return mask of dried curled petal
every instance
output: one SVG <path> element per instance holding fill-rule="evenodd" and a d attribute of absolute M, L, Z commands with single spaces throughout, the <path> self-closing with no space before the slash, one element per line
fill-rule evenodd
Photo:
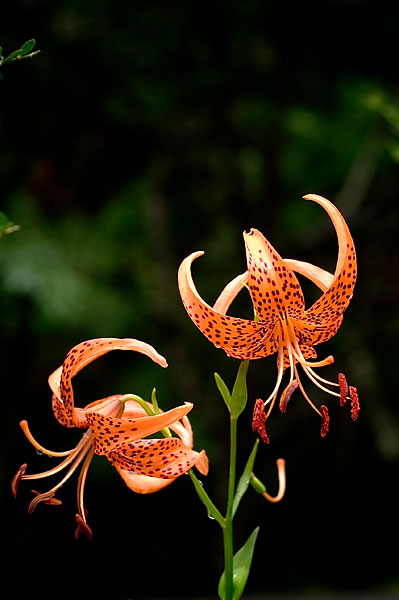
<path fill-rule="evenodd" d="M 357 388 L 353 386 L 349 386 L 349 393 L 351 400 L 351 418 L 355 421 L 358 417 L 358 416 L 360 409 L 359 397 L 358 396 Z"/>
<path fill-rule="evenodd" d="M 257 399 L 255 403 L 254 408 L 252 424 L 252 428 L 254 432 L 258 433 L 263 442 L 268 444 L 270 441 L 265 429 L 266 415 L 264 411 L 264 403 L 262 399 Z"/>
<path fill-rule="evenodd" d="M 321 406 L 320 407 L 320 411 L 322 420 L 320 434 L 323 438 L 328 434 L 329 428 L 330 419 L 327 406 L 323 405 Z"/>

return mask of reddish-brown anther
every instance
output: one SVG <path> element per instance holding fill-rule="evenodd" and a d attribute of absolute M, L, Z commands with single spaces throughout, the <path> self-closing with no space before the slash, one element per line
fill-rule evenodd
<path fill-rule="evenodd" d="M 27 468 L 27 463 L 24 463 L 18 470 L 15 476 L 13 477 L 11 485 L 12 494 L 14 498 L 16 497 L 18 489 L 19 482 L 20 482 Z"/>
<path fill-rule="evenodd" d="M 252 424 L 252 428 L 255 433 L 258 433 L 263 442 L 268 444 L 270 441 L 265 429 L 266 416 L 264 403 L 262 399 L 257 399 L 254 408 Z"/>
<path fill-rule="evenodd" d="M 47 505 L 49 505 L 58 506 L 62 504 L 62 501 L 54 497 L 54 493 L 53 495 L 47 495 L 45 498 L 41 498 L 40 501 Z M 36 496 L 42 496 L 42 495 L 39 491 L 32 489 L 31 492 Z"/>
<path fill-rule="evenodd" d="M 80 514 L 76 514 L 75 519 L 76 517 L 77 526 L 75 530 L 75 539 L 78 539 L 82 533 L 85 536 L 88 541 L 92 541 L 93 535 L 91 530 L 87 523 L 82 517 Z"/>
<path fill-rule="evenodd" d="M 330 420 L 327 406 L 323 405 L 321 406 L 320 407 L 320 411 L 322 420 L 320 434 L 323 438 L 326 436 L 329 430 L 329 426 Z"/>
<path fill-rule="evenodd" d="M 360 409 L 360 405 L 358 395 L 357 388 L 353 386 L 349 386 L 349 393 L 351 400 L 351 418 L 355 421 L 358 417 L 358 416 Z"/>
<path fill-rule="evenodd" d="M 279 406 L 281 413 L 285 413 L 289 401 L 292 395 L 299 385 L 297 381 L 293 379 L 287 386 L 283 392 L 280 399 Z"/>
<path fill-rule="evenodd" d="M 338 381 L 340 393 L 340 406 L 344 406 L 346 403 L 348 395 L 348 384 L 345 376 L 343 373 L 339 373 L 338 377 Z"/>
<path fill-rule="evenodd" d="M 28 508 L 28 512 L 32 514 L 38 504 L 42 502 L 49 505 L 59 505 L 63 503 L 54 497 L 55 491 L 50 490 L 49 492 L 41 493 L 35 490 L 30 490 L 35 494 L 35 498 L 31 502 Z"/>

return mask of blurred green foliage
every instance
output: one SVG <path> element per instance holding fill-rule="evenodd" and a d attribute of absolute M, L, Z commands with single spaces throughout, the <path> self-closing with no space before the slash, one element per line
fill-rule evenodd
<path fill-rule="evenodd" d="M 62 430 L 52 417 L 47 378 L 74 344 L 95 336 L 137 337 L 154 345 L 169 361 L 165 372 L 143 357 L 119 355 L 102 358 L 75 379 L 78 405 L 117 392 L 135 392 L 148 399 L 155 385 L 160 406 L 167 409 L 185 400 L 196 402 L 192 413 L 197 449 L 206 448 L 212 467 L 206 484 L 220 502 L 225 500 L 219 474 L 225 466 L 227 428 L 225 410 L 212 377 L 216 370 L 231 388 L 237 364 L 203 340 L 186 315 L 177 292 L 176 275 L 181 260 L 195 249 L 206 252 L 193 268 L 198 290 L 211 303 L 229 279 L 246 269 L 241 231 L 252 226 L 260 229 L 283 256 L 307 260 L 333 270 L 337 243 L 327 215 L 300 197 L 315 192 L 335 202 L 345 215 L 357 244 L 360 278 L 341 330 L 319 353 L 336 355 L 331 378 L 341 369 L 359 390 L 363 410 L 355 427 L 339 409 L 331 408 L 332 428 L 327 440 L 318 439 L 319 423 L 299 398 L 284 417 L 274 413 L 268 431 L 273 444 L 258 451 L 259 476 L 272 491 L 276 457 L 287 459 L 288 493 L 281 505 L 267 506 L 254 496 L 240 506 L 237 549 L 259 523 L 260 531 L 247 593 L 328 591 L 389 589 L 396 570 L 388 542 L 395 507 L 394 468 L 398 453 L 396 398 L 398 147 L 397 7 L 384 0 L 328 0 L 324 3 L 226 2 L 156 2 L 15 0 L 0 24 L 2 48 L 14 48 L 34 35 L 42 52 L 32 61 L 21 61 L 18 68 L 8 68 L 0 90 L 0 164 L 2 232 L 17 222 L 19 233 L 0 237 L 0 305 L 2 312 L 2 372 L 5 423 L 2 462 L 7 560 L 18 562 L 26 577 L 16 591 L 14 580 L 4 579 L 6 597 L 39 593 L 52 598 L 52 585 L 42 573 L 84 563 L 89 574 L 127 555 L 134 567 L 127 578 L 89 579 L 76 590 L 74 581 L 66 581 L 63 596 L 123 599 L 169 595 L 186 598 L 214 593 L 220 573 L 220 544 L 186 477 L 153 498 L 134 497 L 100 459 L 89 474 L 87 501 L 95 539 L 89 549 L 73 540 L 74 489 L 64 491 L 62 508 L 39 507 L 33 517 L 24 514 L 29 489 L 23 489 L 15 502 L 8 495 L 9 479 L 25 460 L 32 471 L 46 468 L 19 432 L 18 421 L 27 417 L 36 437 L 46 446 L 70 447 L 74 433 Z M 252 445 L 250 400 L 267 394 L 274 381 L 274 358 L 250 364 L 248 409 L 241 415 L 243 466 Z M 231 312 L 251 318 L 251 307 L 245 294 L 236 300 Z M 318 292 L 304 283 L 309 303 Z"/>

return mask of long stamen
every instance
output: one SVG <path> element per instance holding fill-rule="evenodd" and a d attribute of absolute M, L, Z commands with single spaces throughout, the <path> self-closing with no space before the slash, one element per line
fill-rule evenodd
<path fill-rule="evenodd" d="M 328 389 L 317 381 L 318 378 L 315 377 L 316 374 L 311 369 L 307 367 L 303 367 L 305 372 L 314 384 L 322 390 L 329 394 L 337 397 L 341 397 L 341 394 Z M 327 380 L 323 380 L 326 381 L 327 383 Z M 331 385 L 333 385 L 332 382 Z"/>
<path fill-rule="evenodd" d="M 317 372 L 313 371 L 313 369 L 309 367 L 306 368 L 310 371 L 311 371 L 312 375 L 320 381 L 329 385 L 339 387 L 340 385 L 339 383 L 328 380 L 320 376 Z"/>
<path fill-rule="evenodd" d="M 272 401 L 272 407 L 276 397 L 281 384 L 282 379 L 284 370 L 284 331 L 280 325 L 279 330 L 280 328 L 278 339 L 279 350 L 278 351 L 278 369 L 277 380 L 274 388 L 272 392 L 264 403 L 265 406 Z M 270 409 L 269 411 L 268 415 L 270 413 Z"/>
<path fill-rule="evenodd" d="M 303 356 L 301 350 L 300 352 L 299 346 L 295 339 L 295 345 L 298 348 L 291 347 L 293 355 L 302 366 L 311 367 L 320 367 L 332 364 L 334 362 L 334 358 L 331 354 L 324 359 L 320 361 L 316 361 L 310 362 L 306 360 Z"/>
<path fill-rule="evenodd" d="M 317 408 L 312 402 L 306 392 L 300 380 L 298 372 L 296 365 L 294 365 L 295 374 L 298 385 L 304 397 L 311 407 L 321 416 L 322 416 L 320 411 Z"/>
<path fill-rule="evenodd" d="M 80 452 L 87 442 L 86 434 L 82 438 L 74 449 L 69 454 L 66 459 L 50 470 L 35 474 L 22 475 L 21 479 L 24 480 L 41 479 L 55 474 L 61 471 L 73 461 Z"/>
<path fill-rule="evenodd" d="M 87 476 L 88 470 L 94 455 L 94 447 L 92 447 L 88 453 L 82 466 L 78 481 L 77 492 L 77 497 L 78 511 L 83 521 L 87 524 L 86 517 L 86 513 L 84 507 L 84 488 Z"/>
<path fill-rule="evenodd" d="M 294 356 L 299 363 L 303 366 L 310 367 L 320 367 L 334 363 L 334 358 L 331 354 L 321 361 L 315 361 L 309 362 L 304 358 L 299 346 L 295 332 L 293 328 L 289 317 L 288 316 L 286 322 L 289 334 L 289 339 L 291 346 L 292 351 Z"/>
<path fill-rule="evenodd" d="M 28 508 L 28 512 L 32 513 L 38 503 L 45 500 L 54 495 L 57 490 L 65 483 L 76 470 L 86 455 L 88 451 L 92 445 L 92 437 L 91 432 L 86 432 L 82 439 L 84 439 L 84 445 L 82 445 L 80 451 L 77 456 L 75 460 L 61 481 L 52 488 L 49 491 L 39 495 L 32 500 Z M 28 478 L 29 476 L 25 477 Z"/>
<path fill-rule="evenodd" d="M 58 457 L 67 456 L 73 452 L 75 448 L 65 451 L 59 452 L 51 451 L 45 448 L 35 440 L 30 431 L 26 420 L 20 421 L 20 426 L 25 435 L 32 445 L 40 452 L 53 457 Z"/>

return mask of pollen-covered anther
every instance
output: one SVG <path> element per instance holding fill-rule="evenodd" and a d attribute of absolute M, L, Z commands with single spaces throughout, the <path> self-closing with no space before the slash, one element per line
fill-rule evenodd
<path fill-rule="evenodd" d="M 321 406 L 320 407 L 320 412 L 322 421 L 321 425 L 320 436 L 324 438 L 327 434 L 329 430 L 329 427 L 330 419 L 327 406 L 323 405 Z"/>
<path fill-rule="evenodd" d="M 78 539 L 82 533 L 85 536 L 88 541 L 92 541 L 93 536 L 91 528 L 89 527 L 87 523 L 82 517 L 80 514 L 76 514 L 75 518 L 77 523 L 77 526 L 75 530 L 75 539 Z"/>
<path fill-rule="evenodd" d="M 46 504 L 53 505 L 59 505 L 62 503 L 54 497 L 56 491 L 51 491 L 39 494 L 36 490 L 31 490 L 36 496 L 31 502 L 28 508 L 28 512 L 31 514 L 39 503 L 42 502 Z"/>
<path fill-rule="evenodd" d="M 252 428 L 254 433 L 258 433 L 263 442 L 268 444 L 270 441 L 265 429 L 266 415 L 264 409 L 265 408 L 264 403 L 262 399 L 257 399 L 255 403 L 254 408 L 252 424 Z"/>
<path fill-rule="evenodd" d="M 51 497 L 50 495 L 47 499 L 42 500 L 45 504 L 50 505 L 58 506 L 62 504 L 62 501 L 54 497 L 54 493 Z M 31 489 L 33 490 L 30 491 L 36 495 L 36 496 L 40 496 L 42 494 L 36 490 Z"/>
<path fill-rule="evenodd" d="M 16 497 L 19 484 L 27 468 L 27 463 L 24 463 L 18 470 L 16 474 L 12 480 L 11 486 L 12 494 L 14 498 Z"/>
<path fill-rule="evenodd" d="M 345 376 L 343 373 L 339 373 L 338 377 L 338 381 L 340 393 L 340 406 L 344 406 L 346 403 L 348 395 L 348 384 Z"/>
<path fill-rule="evenodd" d="M 281 395 L 279 404 L 279 408 L 282 413 L 285 413 L 289 401 L 291 397 L 294 392 L 299 386 L 298 382 L 294 379 L 288 385 L 284 390 Z"/>
<path fill-rule="evenodd" d="M 349 393 L 351 400 L 351 418 L 355 421 L 358 417 L 358 416 L 360 409 L 359 397 L 358 396 L 357 388 L 353 386 L 349 386 Z"/>

